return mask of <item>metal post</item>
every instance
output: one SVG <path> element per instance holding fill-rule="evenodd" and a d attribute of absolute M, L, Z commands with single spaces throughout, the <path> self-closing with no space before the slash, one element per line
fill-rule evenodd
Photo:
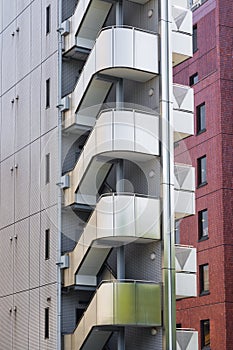
<path fill-rule="evenodd" d="M 173 139 L 173 131 L 171 125 L 173 125 L 172 86 L 172 60 L 171 37 L 171 0 L 160 0 L 160 27 L 161 49 L 160 95 L 161 125 L 161 145 L 162 167 L 162 180 L 163 216 L 162 223 L 163 245 L 163 280 L 164 284 L 163 297 L 164 302 L 163 309 L 164 318 L 163 322 L 165 335 L 164 340 L 164 349 L 169 350 L 176 349 L 176 307 L 175 284 L 175 260 L 174 237 L 174 164 Z"/>

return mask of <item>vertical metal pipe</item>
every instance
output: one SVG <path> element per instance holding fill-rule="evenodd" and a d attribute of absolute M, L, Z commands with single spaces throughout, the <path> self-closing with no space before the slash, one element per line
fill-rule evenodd
<path fill-rule="evenodd" d="M 62 223 L 61 219 L 62 211 L 62 190 L 61 186 L 62 162 L 62 114 L 61 109 L 62 87 L 61 89 L 62 83 L 62 0 L 58 0 L 58 93 L 57 91 L 58 97 L 58 175 L 57 173 L 58 181 L 58 206 L 57 213 L 58 217 L 57 228 L 57 285 L 57 350 L 61 350 L 61 263 L 60 265 L 61 259 L 61 233 L 62 229 L 61 227 Z"/>
<path fill-rule="evenodd" d="M 174 237 L 174 164 L 173 139 L 173 131 L 171 125 L 173 125 L 172 86 L 172 60 L 171 37 L 171 0 L 160 0 L 160 27 L 161 49 L 160 95 L 161 125 L 161 139 L 162 173 L 162 186 L 163 216 L 162 223 L 163 245 L 163 270 L 164 294 L 163 298 L 164 302 L 164 330 L 165 334 L 164 341 L 164 349 L 169 350 L 176 349 L 176 307 L 175 284 L 175 260 Z"/>

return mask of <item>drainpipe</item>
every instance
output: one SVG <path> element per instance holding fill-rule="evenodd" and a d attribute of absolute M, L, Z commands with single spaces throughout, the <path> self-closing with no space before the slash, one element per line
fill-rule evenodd
<path fill-rule="evenodd" d="M 61 350 L 61 243 L 62 221 L 62 217 L 61 219 L 62 211 L 62 199 L 63 191 L 61 186 L 62 162 L 62 110 L 61 112 L 62 106 L 62 53 L 62 0 L 58 0 L 58 62 L 58 106 L 57 104 L 58 112 L 58 175 L 57 173 L 58 179 L 58 206 L 57 213 L 58 217 L 57 228 L 57 350 Z"/>
<path fill-rule="evenodd" d="M 160 36 L 161 44 L 160 73 L 160 102 L 161 124 L 161 129 L 160 138 L 161 142 L 162 170 L 162 196 L 163 200 L 162 209 L 162 226 L 163 248 L 163 298 L 164 302 L 163 309 L 163 323 L 165 335 L 164 338 L 164 349 L 169 350 L 176 349 L 176 305 L 175 282 L 175 259 L 174 236 L 174 169 L 173 132 L 172 128 L 173 122 L 172 87 L 173 82 L 172 75 L 172 60 L 171 37 L 171 0 L 160 0 Z"/>

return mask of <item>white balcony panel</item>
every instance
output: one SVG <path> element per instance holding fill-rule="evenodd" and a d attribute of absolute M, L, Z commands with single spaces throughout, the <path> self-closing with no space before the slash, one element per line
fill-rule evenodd
<path fill-rule="evenodd" d="M 123 158 L 140 161 L 151 159 L 159 155 L 159 119 L 154 115 L 141 112 L 122 110 L 108 110 L 102 112 L 85 145 L 78 161 L 73 171 L 69 173 L 70 179 L 70 188 L 66 189 L 64 194 L 65 206 L 71 205 L 77 201 L 77 189 L 79 189 L 79 193 L 84 195 L 84 199 L 88 202 L 88 195 L 94 197 L 97 193 L 102 180 L 104 179 L 112 164 L 107 161 L 119 158 Z M 95 204 L 95 200 L 92 202 L 86 204 Z"/>
<path fill-rule="evenodd" d="M 187 9 L 191 8 L 190 7 L 189 2 L 190 4 L 190 0 L 172 0 L 172 5 L 175 6 L 181 7 Z"/>
<path fill-rule="evenodd" d="M 190 329 L 177 329 L 176 332 L 176 349 L 179 350 L 198 350 L 198 332 Z"/>
<path fill-rule="evenodd" d="M 69 257 L 70 265 L 68 269 L 64 270 L 64 282 L 65 286 L 76 284 L 92 284 L 96 285 L 96 276 L 112 247 L 124 245 L 132 242 L 145 243 L 155 240 L 160 240 L 160 203 L 159 199 L 126 194 L 114 195 L 103 196 L 97 204 L 95 209 L 90 218 L 73 252 L 69 253 Z"/>
<path fill-rule="evenodd" d="M 189 112 L 193 113 L 194 111 L 194 90 L 188 86 L 181 85 L 177 84 L 173 84 L 173 108 L 176 110 L 180 110 Z"/>
<path fill-rule="evenodd" d="M 196 297 L 197 295 L 197 279 L 196 274 L 189 273 L 185 273 L 179 272 L 180 273 L 176 273 L 176 298 L 179 299 L 192 297 Z"/>
<path fill-rule="evenodd" d="M 175 211 L 175 215 L 176 219 L 182 218 L 186 216 L 193 215 L 195 214 L 195 194 L 194 192 L 184 191 L 175 190 L 174 193 Z"/>
<path fill-rule="evenodd" d="M 196 248 L 188 246 L 176 245 L 175 248 L 175 255 L 176 271 L 179 272 L 181 271 L 191 273 L 195 273 L 197 272 L 196 253 Z"/>
<path fill-rule="evenodd" d="M 111 78 L 107 81 L 100 76 L 96 76 L 97 73 L 111 77 L 126 78 L 136 81 L 145 82 L 157 75 L 159 71 L 158 66 L 158 35 L 138 30 L 133 28 L 116 27 L 114 28 L 108 28 L 102 31 L 98 37 L 95 45 L 89 56 L 74 90 L 70 96 L 71 102 L 71 106 L 70 110 L 64 113 L 65 118 L 65 122 L 64 128 L 68 128 L 73 125 L 75 113 L 88 116 L 92 115 L 93 119 L 97 116 L 99 109 L 112 85 Z M 95 108 L 92 106 L 98 106 Z"/>
<path fill-rule="evenodd" d="M 182 7 L 176 6 L 172 6 L 172 41 L 173 63 L 174 66 L 182 62 L 188 58 L 192 56 L 192 11 Z"/>
<path fill-rule="evenodd" d="M 174 185 L 176 190 L 186 191 L 190 191 L 194 192 L 195 190 L 195 169 L 194 167 L 182 164 L 175 164 L 174 169 Z"/>

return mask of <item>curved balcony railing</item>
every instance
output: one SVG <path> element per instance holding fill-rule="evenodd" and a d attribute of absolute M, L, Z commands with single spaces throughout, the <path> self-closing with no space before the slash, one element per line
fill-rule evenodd
<path fill-rule="evenodd" d="M 124 281 L 116 282 L 106 282 L 101 284 L 89 305 L 73 334 L 64 335 L 64 350 L 88 349 L 91 343 L 94 344 L 94 349 L 102 349 L 115 327 L 120 326 L 133 326 L 142 327 L 161 326 L 161 286 L 148 282 Z M 98 331 L 96 333 L 96 327 L 98 327 Z M 101 332 L 104 332 L 101 337 Z"/>
<path fill-rule="evenodd" d="M 112 247 L 124 245 L 133 242 L 141 243 L 141 244 L 160 239 L 160 200 L 155 198 L 124 193 L 117 193 L 102 196 L 96 206 L 74 250 L 69 255 L 69 268 L 64 271 L 64 286 L 75 285 L 96 285 L 96 277 L 100 269 L 107 257 Z M 92 263 L 95 258 L 95 264 Z"/>
<path fill-rule="evenodd" d="M 95 111 L 93 106 L 100 106 L 104 101 L 106 96 L 110 89 L 115 78 L 125 78 L 137 81 L 144 82 L 154 77 L 159 72 L 158 63 L 158 38 L 157 34 L 130 27 L 111 27 L 103 29 L 100 33 L 83 69 L 76 86 L 73 92 L 69 95 L 70 101 L 70 108 L 64 112 L 64 129 L 68 128 L 73 121 L 73 115 L 78 112 L 92 107 L 92 118 L 94 113 L 96 117 L 99 112 L 99 108 Z"/>
<path fill-rule="evenodd" d="M 174 170 L 175 174 L 174 179 L 174 185 L 175 189 L 174 193 L 175 209 L 175 215 L 177 219 L 186 216 L 195 214 L 195 168 L 188 165 L 179 164 L 175 164 Z"/>
<path fill-rule="evenodd" d="M 184 7 L 176 6 L 178 5 L 172 5 L 172 41 L 173 63 L 173 67 L 190 57 L 192 57 L 193 52 L 192 51 L 192 11 Z M 181 6 L 183 4 L 180 2 Z"/>
<path fill-rule="evenodd" d="M 175 252 L 176 274 L 176 295 L 177 299 L 184 298 L 193 297 L 197 295 L 197 281 L 196 274 L 197 270 L 196 259 L 196 248 L 188 246 L 176 245 L 175 248 Z"/>
<path fill-rule="evenodd" d="M 179 350 L 198 350 L 198 332 L 192 329 L 182 329 L 182 328 L 176 330 L 176 349 Z"/>
<path fill-rule="evenodd" d="M 173 84 L 173 103 L 174 135 L 174 141 L 178 141 L 184 138 L 194 134 L 194 92 L 192 88 L 185 86 L 177 84 Z"/>
<path fill-rule="evenodd" d="M 152 159 L 159 155 L 159 120 L 157 116 L 142 112 L 131 110 L 106 110 L 101 113 L 85 145 L 78 161 L 73 171 L 69 173 L 70 179 L 70 187 L 64 191 L 65 206 L 70 205 L 77 202 L 77 191 L 80 187 L 79 193 L 85 197 L 85 202 L 89 204 L 95 204 L 96 200 L 96 195 L 99 185 L 97 182 L 103 180 L 111 167 L 109 160 L 124 158 L 134 161 L 142 161 Z M 98 173 L 98 179 L 95 177 Z"/>

